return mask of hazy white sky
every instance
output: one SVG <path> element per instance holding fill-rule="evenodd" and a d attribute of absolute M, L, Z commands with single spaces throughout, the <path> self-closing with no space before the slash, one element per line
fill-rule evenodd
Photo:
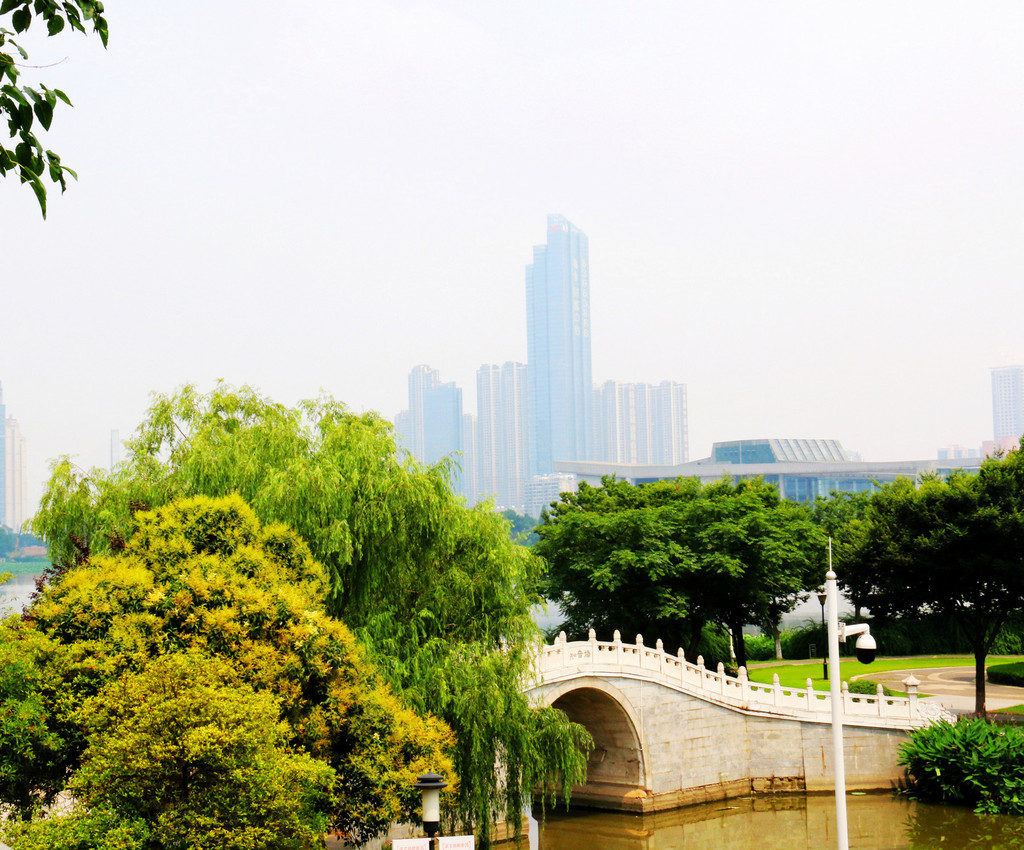
<path fill-rule="evenodd" d="M 324 390 L 354 407 L 392 415 L 405 406 L 406 376 L 413 364 L 428 363 L 464 387 L 469 412 L 479 364 L 525 359 L 524 269 L 552 211 L 564 214 L 590 236 L 594 379 L 683 381 L 689 386 L 691 457 L 706 456 L 714 440 L 754 437 L 831 437 L 872 460 L 934 457 L 938 445 L 977 445 L 992 434 L 989 367 L 1024 362 L 1024 7 L 1020 3 L 600 2 L 596 0 L 270 3 L 265 0 L 109 0 L 110 48 L 78 35 L 27 39 L 33 65 L 67 61 L 23 76 L 67 90 L 76 108 L 59 109 L 47 141 L 81 177 L 41 221 L 30 192 L 10 181 L 0 185 L 0 373 L 7 405 L 28 438 L 33 480 L 43 480 L 48 459 L 69 452 L 83 465 L 106 464 L 110 428 L 131 434 L 154 391 L 170 392 L 183 383 L 248 382 L 287 404 Z"/>

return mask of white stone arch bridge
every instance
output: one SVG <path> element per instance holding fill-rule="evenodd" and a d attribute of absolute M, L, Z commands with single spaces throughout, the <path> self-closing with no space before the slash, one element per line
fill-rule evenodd
<path fill-rule="evenodd" d="M 612 642 L 597 641 L 592 630 L 588 641 L 568 642 L 563 632 L 552 645 L 541 647 L 535 660 L 534 677 L 526 692 L 537 705 L 555 705 L 590 731 L 596 744 L 590 758 L 587 784 L 573 790 L 573 803 L 608 809 L 650 811 L 759 792 L 832 790 L 831 697 L 827 691 L 786 687 L 750 682 L 743 667 L 736 678 L 704 667 L 702 657 L 694 664 L 664 651 L 660 639 L 655 647 L 646 647 L 640 634 L 634 644 L 623 644 L 617 631 Z M 948 715 L 938 706 L 918 701 L 916 679 L 905 680 L 906 698 L 851 694 L 843 686 L 844 747 L 848 790 L 889 788 L 901 778 L 896 751 L 909 732 Z"/>

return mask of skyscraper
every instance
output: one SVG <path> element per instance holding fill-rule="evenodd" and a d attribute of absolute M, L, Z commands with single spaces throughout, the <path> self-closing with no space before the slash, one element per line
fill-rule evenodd
<path fill-rule="evenodd" d="M 536 475 L 553 472 L 555 460 L 588 460 L 592 453 L 592 395 L 588 241 L 586 236 L 562 215 L 549 215 L 547 219 L 547 243 L 533 248 L 533 261 L 526 269 L 529 425 L 531 468 Z"/>
<path fill-rule="evenodd" d="M 0 524 L 6 525 L 7 509 L 7 481 L 6 434 L 6 409 L 4 404 L 3 395 L 2 384 L 0 384 L 0 424 L 4 429 L 4 438 L 0 440 Z"/>
<path fill-rule="evenodd" d="M 522 511 L 525 504 L 525 486 L 529 473 L 528 457 L 529 451 L 526 394 L 526 365 L 507 361 L 503 366 L 491 365 L 480 366 L 477 373 L 477 493 L 483 497 L 494 496 L 498 507 Z"/>
<path fill-rule="evenodd" d="M 396 430 L 405 449 L 422 462 L 433 465 L 445 458 L 461 453 L 463 448 L 462 433 L 463 425 L 462 390 L 453 382 L 440 382 L 438 371 L 425 365 L 420 365 L 413 368 L 409 375 L 408 383 L 409 409 L 399 414 L 395 419 Z M 461 477 L 457 471 L 453 478 L 453 488 L 462 493 Z M 461 466 L 462 459 L 456 455 L 455 462 Z"/>
<path fill-rule="evenodd" d="M 17 421 L 12 416 L 5 419 L 4 450 L 4 487 L 5 503 L 3 523 L 13 531 L 20 532 L 27 519 L 27 445 Z"/>
<path fill-rule="evenodd" d="M 652 430 L 651 463 L 673 465 L 688 462 L 688 425 L 687 388 L 685 384 L 667 380 L 650 389 Z"/>
<path fill-rule="evenodd" d="M 594 460 L 617 463 L 678 464 L 686 461 L 688 440 L 686 406 L 686 385 L 665 380 L 658 385 L 607 381 L 594 389 Z"/>
<path fill-rule="evenodd" d="M 992 367 L 992 394 L 994 437 L 996 441 L 1006 438 L 1018 438 L 1024 435 L 1024 366 Z"/>

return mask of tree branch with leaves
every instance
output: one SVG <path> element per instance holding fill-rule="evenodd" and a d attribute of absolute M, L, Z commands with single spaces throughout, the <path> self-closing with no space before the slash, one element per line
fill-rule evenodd
<path fill-rule="evenodd" d="M 47 190 L 44 177 L 66 190 L 66 174 L 77 180 L 77 174 L 63 163 L 57 153 L 44 147 L 37 134 L 37 126 L 49 132 L 58 100 L 71 107 L 71 100 L 62 90 L 41 85 L 34 87 L 20 83 L 21 68 L 27 67 L 28 53 L 15 38 L 28 31 L 36 18 L 45 24 L 48 36 L 55 36 L 67 29 L 85 33 L 88 24 L 107 47 L 108 31 L 103 4 L 97 0 L 0 0 L 0 117 L 6 119 L 10 141 L 0 145 L 0 178 L 13 174 L 30 187 L 35 195 L 44 218 L 46 214 Z"/>

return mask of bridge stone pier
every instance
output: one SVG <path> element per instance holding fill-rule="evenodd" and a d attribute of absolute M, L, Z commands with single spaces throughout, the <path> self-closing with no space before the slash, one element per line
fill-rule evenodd
<path fill-rule="evenodd" d="M 705 668 L 701 658 L 694 664 L 665 652 L 660 641 L 651 649 L 638 634 L 635 644 L 623 644 L 617 631 L 613 642 L 598 642 L 591 631 L 589 641 L 567 642 L 564 633 L 551 645 L 540 648 L 528 693 L 537 705 L 553 705 L 587 728 L 594 739 L 587 784 L 573 790 L 572 803 L 599 808 L 646 812 L 754 793 L 792 791 L 832 791 L 831 696 L 826 692 L 791 688 L 750 682 L 741 667 L 738 678 Z M 850 694 L 843 685 L 844 749 L 848 790 L 889 788 L 903 775 L 897 767 L 897 750 L 909 731 L 948 716 L 937 706 L 919 702 L 912 677 L 904 681 L 907 698 Z"/>

